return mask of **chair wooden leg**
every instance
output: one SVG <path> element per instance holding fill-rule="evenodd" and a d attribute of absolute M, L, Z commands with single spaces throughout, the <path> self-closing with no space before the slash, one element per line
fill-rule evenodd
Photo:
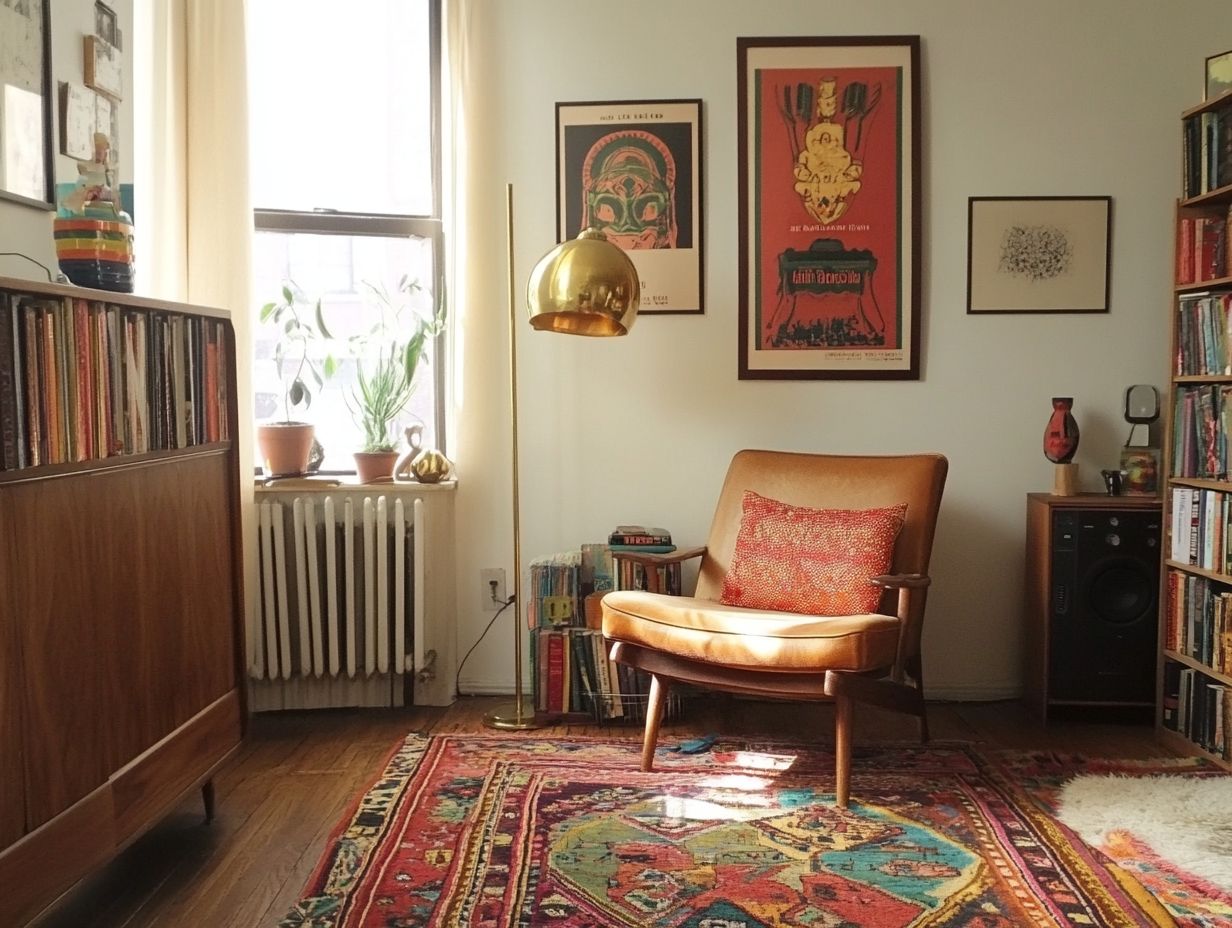
<path fill-rule="evenodd" d="M 654 756 L 663 713 L 668 685 L 658 676 L 652 673 L 647 707 L 641 763 L 641 771 L 652 771 Z"/>
<path fill-rule="evenodd" d="M 915 688 L 919 696 L 918 730 L 921 743 L 927 743 L 930 739 L 926 705 L 924 698 L 922 672 L 922 661 L 918 656 L 909 666 L 908 670 L 915 682 Z"/>
<path fill-rule="evenodd" d="M 839 695 L 835 697 L 835 743 L 836 765 L 836 805 L 844 809 L 848 807 L 850 789 L 852 718 L 852 702 L 847 696 Z"/>

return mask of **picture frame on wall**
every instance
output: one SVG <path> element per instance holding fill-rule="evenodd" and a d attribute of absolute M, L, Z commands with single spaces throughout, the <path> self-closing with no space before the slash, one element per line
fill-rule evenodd
<path fill-rule="evenodd" d="M 1232 50 L 1205 58 L 1204 85 L 1204 101 L 1213 100 L 1232 91 Z"/>
<path fill-rule="evenodd" d="M 704 313 L 702 178 L 702 100 L 694 99 L 556 103 L 557 242 L 575 238 L 586 227 L 596 227 L 628 254 L 639 274 L 641 286 L 640 315 L 697 314 Z"/>
<path fill-rule="evenodd" d="M 50 0 L 28 0 L 15 4 L 0 4 L 0 164 L 5 165 L 0 181 L 0 198 L 47 211 L 53 210 L 54 168 L 53 108 L 55 103 L 51 72 L 51 21 Z"/>
<path fill-rule="evenodd" d="M 1104 313 L 1109 311 L 1112 208 L 1110 196 L 969 197 L 968 213 L 967 313 L 974 314 L 1045 313 Z"/>
<path fill-rule="evenodd" d="M 918 379 L 920 370 L 920 38 L 911 35 L 862 37 L 762 37 L 737 39 L 739 314 L 739 379 Z"/>

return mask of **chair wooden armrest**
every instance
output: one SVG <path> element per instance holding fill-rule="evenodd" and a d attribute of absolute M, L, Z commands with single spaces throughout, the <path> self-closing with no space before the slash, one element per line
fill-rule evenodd
<path fill-rule="evenodd" d="M 914 573 L 908 574 L 879 575 L 871 578 L 871 582 L 876 585 L 888 589 L 920 589 L 928 587 L 931 582 L 931 578 L 925 575 Z"/>
<path fill-rule="evenodd" d="M 628 560 L 643 566 L 646 574 L 647 590 L 656 593 L 663 592 L 659 587 L 657 567 L 680 563 L 689 559 L 703 555 L 708 549 L 704 546 L 696 546 L 665 553 L 640 552 L 624 550 L 612 550 L 612 560 Z"/>

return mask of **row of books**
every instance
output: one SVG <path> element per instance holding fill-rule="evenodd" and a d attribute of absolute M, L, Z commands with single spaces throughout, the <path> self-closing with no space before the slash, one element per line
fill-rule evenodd
<path fill-rule="evenodd" d="M 1193 669 L 1172 661 L 1166 661 L 1164 667 L 1164 679 L 1162 709 L 1162 722 L 1165 727 L 1181 734 L 1210 753 L 1226 759 L 1232 757 L 1228 742 L 1229 724 L 1232 719 L 1232 688 L 1214 680 Z"/>
<path fill-rule="evenodd" d="M 1167 599 L 1164 605 L 1164 645 L 1166 649 L 1187 655 L 1221 673 L 1232 673 L 1232 624 L 1229 620 L 1229 614 L 1232 610 L 1232 589 L 1204 578 L 1169 570 L 1166 583 Z"/>
<path fill-rule="evenodd" d="M 621 549 L 606 544 L 583 544 L 580 550 L 560 553 L 537 559 L 531 563 L 527 621 L 530 628 L 549 627 L 599 627 L 597 604 L 602 594 L 615 589 L 647 589 L 648 585 L 645 569 L 640 565 L 620 557 Z M 679 563 L 656 567 L 659 590 L 678 596 L 681 589 L 681 569 Z"/>
<path fill-rule="evenodd" d="M 184 447 L 229 439 L 224 323 L 203 317 L 139 311 L 83 299 L 0 294 L 0 469 L 6 470 Z"/>
<path fill-rule="evenodd" d="M 586 712 L 601 720 L 628 716 L 631 703 L 648 694 L 648 677 L 623 667 L 614 670 L 606 656 L 606 646 L 602 638 L 600 600 L 605 593 L 619 589 L 645 589 L 648 584 L 644 568 L 620 557 L 621 551 L 608 544 L 584 544 L 581 549 L 540 558 L 531 563 L 527 619 L 534 632 L 531 639 L 536 708 L 548 714 Z M 680 564 L 658 566 L 660 590 L 677 596 L 682 588 Z"/>
<path fill-rule="evenodd" d="M 625 718 L 632 700 L 643 698 L 649 693 L 649 674 L 611 660 L 600 630 L 584 628 L 551 629 L 540 628 L 533 637 L 532 651 L 536 656 L 535 704 L 537 711 L 545 714 L 586 713 L 600 720 Z"/>
<path fill-rule="evenodd" d="M 1183 123 L 1182 142 L 1183 153 L 1182 196 L 1186 199 L 1201 195 L 1232 183 L 1232 105 L 1187 118 Z"/>
<path fill-rule="evenodd" d="M 1223 278 L 1228 275 L 1228 240 L 1229 230 L 1232 225 L 1232 211 L 1221 215 L 1187 216 L 1179 218 L 1177 229 L 1176 279 L 1182 285 Z"/>
<path fill-rule="evenodd" d="M 1229 310 L 1232 305 L 1232 292 L 1189 294 L 1178 301 L 1177 349 L 1175 373 L 1181 375 L 1232 374 L 1232 335 L 1228 328 L 1231 320 Z"/>
<path fill-rule="evenodd" d="M 1170 523 L 1171 541 L 1169 556 L 1174 562 L 1191 565 L 1222 574 L 1232 574 L 1232 533 L 1228 529 L 1232 514 L 1232 494 L 1214 490 L 1183 487 L 1173 487 L 1171 491 Z"/>
<path fill-rule="evenodd" d="M 1175 389 L 1172 422 L 1171 476 L 1222 479 L 1229 473 L 1229 451 L 1227 437 L 1232 426 L 1232 384 L 1208 384 L 1194 387 L 1179 386 Z"/>

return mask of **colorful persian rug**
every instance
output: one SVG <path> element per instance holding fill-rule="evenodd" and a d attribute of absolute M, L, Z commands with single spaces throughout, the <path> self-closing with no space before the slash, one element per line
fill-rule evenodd
<path fill-rule="evenodd" d="M 856 753 L 851 809 L 834 807 L 832 755 L 794 745 L 717 742 L 709 752 L 695 755 L 660 752 L 654 773 L 639 772 L 640 745 L 629 741 L 543 739 L 521 735 L 411 736 L 343 823 L 300 902 L 280 925 L 319 928 L 409 928 L 413 926 L 521 926 L 679 928 L 889 928 L 934 925 L 1010 928 L 1025 926 L 1135 926 L 1179 924 L 1130 871 L 1085 844 L 1046 810 L 1061 769 L 1042 756 L 1005 762 L 967 746 L 883 746 Z"/>

